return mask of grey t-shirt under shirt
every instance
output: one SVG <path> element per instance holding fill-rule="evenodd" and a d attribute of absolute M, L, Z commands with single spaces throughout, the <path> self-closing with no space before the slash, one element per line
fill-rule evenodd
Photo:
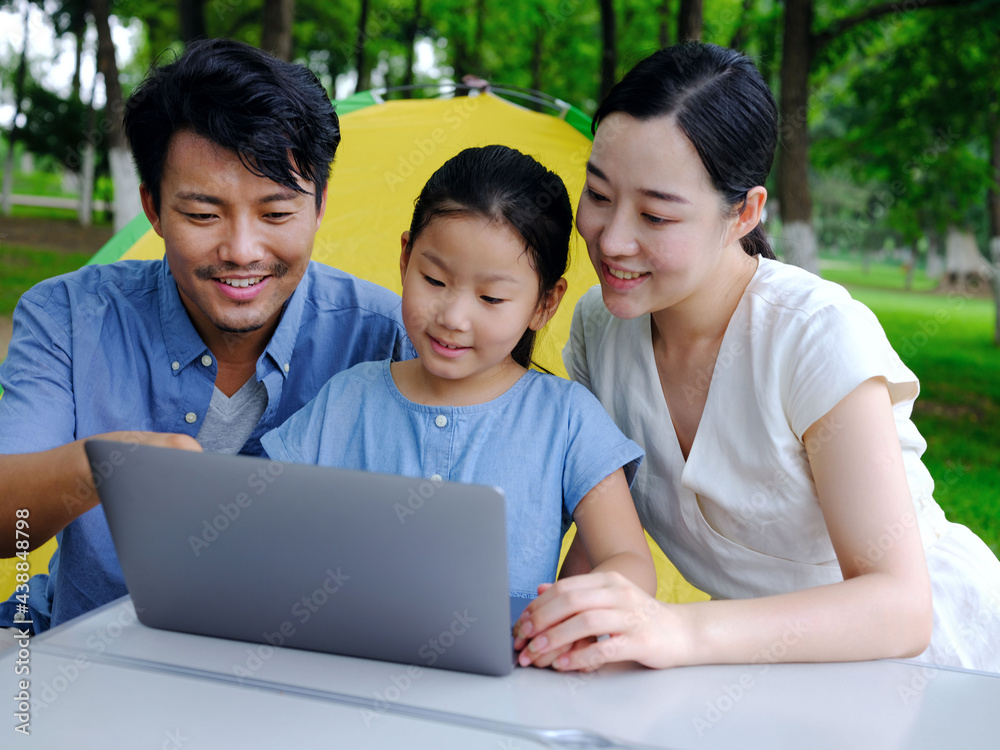
<path fill-rule="evenodd" d="M 230 454 L 237 454 L 249 438 L 267 407 L 268 395 L 264 384 L 252 376 L 232 397 L 228 397 L 216 387 L 201 428 L 196 438 L 205 451 Z"/>

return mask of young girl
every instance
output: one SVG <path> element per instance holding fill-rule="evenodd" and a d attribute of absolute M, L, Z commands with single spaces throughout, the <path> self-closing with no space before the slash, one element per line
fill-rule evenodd
<path fill-rule="evenodd" d="M 1000 561 L 967 527 L 948 522 L 932 495 L 934 482 L 919 458 L 927 446 L 910 419 L 919 382 L 891 348 L 875 316 L 838 286 L 775 260 L 760 223 L 777 136 L 777 110 L 766 84 L 746 56 L 711 45 L 691 44 L 661 50 L 638 64 L 609 94 L 595 115 L 596 134 L 576 221 L 602 285 L 580 299 L 564 357 L 571 377 L 587 385 L 647 454 L 632 489 L 642 522 L 687 579 L 716 601 L 664 605 L 630 585 L 599 574 L 568 576 L 531 603 L 519 622 L 521 663 L 587 670 L 609 660 L 638 660 L 650 666 L 916 657 L 926 662 L 1000 672 Z M 578 573 L 587 566 L 571 549 L 565 567 Z M 588 638 L 603 633 L 613 637 L 593 644 Z"/>
<path fill-rule="evenodd" d="M 403 321 L 418 358 L 401 362 L 381 361 L 357 366 L 332 378 L 312 401 L 261 441 L 273 459 L 496 486 L 505 491 L 511 597 L 532 598 L 540 584 L 555 580 L 565 515 L 573 516 L 587 561 L 598 570 L 620 573 L 645 592 L 655 592 L 655 571 L 628 489 L 643 452 L 621 434 L 594 397 L 583 386 L 529 369 L 535 333 L 553 316 L 566 289 L 565 273 L 573 212 L 562 180 L 529 157 L 501 145 L 462 151 L 434 173 L 417 199 L 410 230 L 402 234 L 401 268 Z"/>

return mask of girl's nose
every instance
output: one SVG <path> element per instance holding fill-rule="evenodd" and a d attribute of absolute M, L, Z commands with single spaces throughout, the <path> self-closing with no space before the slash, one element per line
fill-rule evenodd
<path fill-rule="evenodd" d="M 442 302 L 438 311 L 438 323 L 450 330 L 459 331 L 468 331 L 470 326 L 468 302 L 465 295 L 459 294 L 450 294 Z"/>

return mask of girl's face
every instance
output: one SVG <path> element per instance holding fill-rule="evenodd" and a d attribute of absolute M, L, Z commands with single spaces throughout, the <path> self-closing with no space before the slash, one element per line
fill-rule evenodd
<path fill-rule="evenodd" d="M 629 319 L 684 303 L 694 295 L 723 283 L 732 260 L 740 261 L 742 253 L 732 219 L 726 220 L 726 209 L 692 143 L 669 116 L 641 121 L 623 113 L 613 113 L 602 121 L 595 136 L 584 190 L 577 210 L 577 226 L 588 247 L 590 257 L 600 280 L 605 305 L 616 317 Z"/>
<path fill-rule="evenodd" d="M 511 352 L 527 329 L 540 330 L 555 311 L 556 306 L 539 299 L 539 276 L 533 268 L 522 238 L 508 227 L 475 215 L 458 214 L 432 219 L 413 244 L 409 242 L 409 232 L 403 232 L 400 264 L 403 285 L 402 308 L 404 325 L 424 369 L 433 378 L 487 384 L 519 367 L 512 359 Z"/>

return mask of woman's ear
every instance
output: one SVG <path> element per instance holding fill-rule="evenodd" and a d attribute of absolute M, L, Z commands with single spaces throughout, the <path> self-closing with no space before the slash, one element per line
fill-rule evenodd
<path fill-rule="evenodd" d="M 733 235 L 731 239 L 737 241 L 751 232 L 760 222 L 767 199 L 767 190 L 761 186 L 755 186 L 748 191 L 743 209 L 737 217 L 732 229 Z"/>
<path fill-rule="evenodd" d="M 540 299 L 537 307 L 528 327 L 532 330 L 537 332 L 543 328 L 555 314 L 564 295 L 568 287 L 568 283 L 564 277 L 560 277 L 551 290 Z"/>
<path fill-rule="evenodd" d="M 401 284 L 405 281 L 406 270 L 410 256 L 410 245 L 409 241 L 410 235 L 410 231 L 404 231 L 401 235 L 401 245 L 400 264 Z"/>

